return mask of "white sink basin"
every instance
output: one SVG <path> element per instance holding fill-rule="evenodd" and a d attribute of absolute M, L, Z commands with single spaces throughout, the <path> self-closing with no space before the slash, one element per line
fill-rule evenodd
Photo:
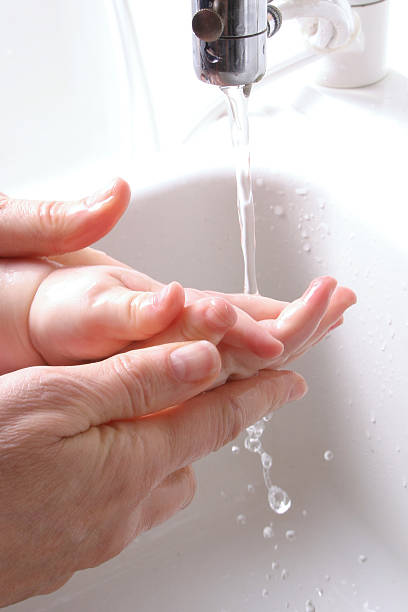
<path fill-rule="evenodd" d="M 284 516 L 274 515 L 268 507 L 259 462 L 241 446 L 240 454 L 232 455 L 230 446 L 198 463 L 199 493 L 191 506 L 168 523 L 141 537 L 117 558 L 99 568 L 79 573 L 59 592 L 11 607 L 13 611 L 142 612 L 264 612 L 305 611 L 305 601 L 312 600 L 317 611 L 340 612 L 371 610 L 406 612 L 408 597 L 407 571 L 408 549 L 408 421 L 407 412 L 408 278 L 406 154 L 408 108 L 406 103 L 407 79 L 394 73 L 382 83 L 359 91 L 329 92 L 307 86 L 290 98 L 291 106 L 252 118 L 257 234 L 258 281 L 262 294 L 293 300 L 314 276 L 329 273 L 356 291 L 360 302 L 347 316 L 345 325 L 294 366 L 306 376 L 311 390 L 305 399 L 276 413 L 264 435 L 265 447 L 274 456 L 273 479 L 292 496 L 292 509 Z M 241 291 L 243 274 L 230 152 L 223 145 L 227 138 L 226 120 L 219 121 L 186 150 L 151 165 L 135 193 L 135 201 L 118 227 L 99 244 L 113 255 L 166 282 L 177 278 L 182 284 L 228 291 Z M 262 529 L 273 520 L 274 537 L 265 540 Z M 296 530 L 295 541 L 287 541 L 285 531 Z M 326 449 L 334 452 L 333 461 L 323 460 Z M 237 523 L 237 515 L 246 515 L 246 525 Z M 270 568 L 273 561 L 279 562 L 279 569 Z"/>

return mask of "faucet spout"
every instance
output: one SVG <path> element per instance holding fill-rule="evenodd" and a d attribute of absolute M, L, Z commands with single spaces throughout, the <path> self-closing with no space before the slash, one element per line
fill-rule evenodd
<path fill-rule="evenodd" d="M 266 72 L 266 40 L 280 28 L 281 18 L 279 10 L 269 4 L 268 0 L 192 0 L 193 19 L 192 23 L 193 33 L 193 55 L 195 71 L 200 80 L 223 87 L 230 86 L 249 85 L 260 80 Z"/>

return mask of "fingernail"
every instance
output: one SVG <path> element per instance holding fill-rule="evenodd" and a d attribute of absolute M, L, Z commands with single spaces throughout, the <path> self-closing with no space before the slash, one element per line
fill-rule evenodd
<path fill-rule="evenodd" d="M 196 382 L 207 378 L 218 370 L 219 361 L 217 357 L 217 352 L 214 346 L 210 343 L 206 341 L 202 341 L 189 344 L 174 350 L 170 355 L 170 362 L 175 376 L 179 381 L 186 382 Z"/>
<path fill-rule="evenodd" d="M 116 179 L 113 179 L 107 186 L 99 190 L 85 200 L 85 205 L 86 203 L 87 208 L 97 208 L 106 203 L 112 197 L 112 191 L 116 183 Z"/>
<path fill-rule="evenodd" d="M 288 401 L 294 401 L 298 400 L 302 398 L 307 394 L 308 388 L 306 382 L 303 378 L 299 377 L 296 381 L 290 392 L 288 399 Z"/>
<path fill-rule="evenodd" d="M 205 313 L 205 317 L 212 327 L 219 329 L 225 329 L 234 325 L 237 319 L 237 316 L 232 306 L 223 300 L 214 298 L 210 300 L 210 304 Z"/>

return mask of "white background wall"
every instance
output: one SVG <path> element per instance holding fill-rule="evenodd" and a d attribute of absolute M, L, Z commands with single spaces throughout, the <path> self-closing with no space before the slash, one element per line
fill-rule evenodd
<path fill-rule="evenodd" d="M 136 113 L 131 116 L 125 68 L 111 0 L 0 0 L 0 189 L 18 195 L 36 183 L 40 184 L 50 176 L 72 176 L 72 181 L 82 173 L 89 178 L 80 184 L 97 185 L 113 175 L 122 174 L 130 156 L 132 121 L 137 138 L 137 152 L 135 163 L 155 148 L 147 104 L 140 73 L 136 73 Z M 130 0 L 146 77 L 151 94 L 161 147 L 167 149 L 182 142 L 189 130 L 220 95 L 216 89 L 201 83 L 194 76 L 191 61 L 191 12 L 189 0 L 178 0 L 173 3 Z M 391 67 L 408 74 L 407 34 L 408 8 L 405 0 L 390 0 L 392 8 L 390 47 Z M 270 64 L 299 49 L 300 37 L 287 23 L 269 45 Z"/>

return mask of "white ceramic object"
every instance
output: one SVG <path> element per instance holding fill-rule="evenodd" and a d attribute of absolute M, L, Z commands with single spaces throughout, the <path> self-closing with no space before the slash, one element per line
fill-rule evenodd
<path fill-rule="evenodd" d="M 327 53 L 319 64 L 317 75 L 317 82 L 327 87 L 348 88 L 365 86 L 377 82 L 386 75 L 388 68 L 388 60 L 387 49 L 388 39 L 389 9 L 390 5 L 389 0 L 370 1 L 364 0 L 355 1 L 351 2 L 355 18 L 355 33 L 354 40 L 343 49 L 339 49 L 332 53 Z"/>
<path fill-rule="evenodd" d="M 98 568 L 79 573 L 57 593 L 12 606 L 13 612 L 134 612 L 223 612 L 304 611 L 310 599 L 318 612 L 406 612 L 408 596 L 406 576 L 408 556 L 408 419 L 407 415 L 408 275 L 406 155 L 408 110 L 403 97 L 407 84 L 407 78 L 394 73 L 380 83 L 357 91 L 326 90 L 298 84 L 295 95 L 290 87 L 285 106 L 270 109 L 271 92 L 266 89 L 255 103 L 259 115 L 251 121 L 257 219 L 258 281 L 263 294 L 293 300 L 313 277 L 329 273 L 356 290 L 360 302 L 347 314 L 345 325 L 295 366 L 307 377 L 311 391 L 305 399 L 276 413 L 264 434 L 265 448 L 273 455 L 273 479 L 290 493 L 293 508 L 284 516 L 274 515 L 268 507 L 258 459 L 242 448 L 237 456 L 228 447 L 197 464 L 199 491 L 194 503 L 170 522 L 141 537 L 117 558 Z M 130 264 L 166 282 L 176 278 L 187 285 L 238 292 L 242 286 L 242 269 L 233 175 L 226 119 L 210 127 L 185 151 L 150 161 L 134 175 L 134 202 L 125 217 L 100 246 Z M 263 530 L 273 520 L 274 537 L 264 539 Z M 285 537 L 287 529 L 297 532 L 294 542 Z M 328 449 L 335 455 L 330 462 L 323 457 Z"/>

